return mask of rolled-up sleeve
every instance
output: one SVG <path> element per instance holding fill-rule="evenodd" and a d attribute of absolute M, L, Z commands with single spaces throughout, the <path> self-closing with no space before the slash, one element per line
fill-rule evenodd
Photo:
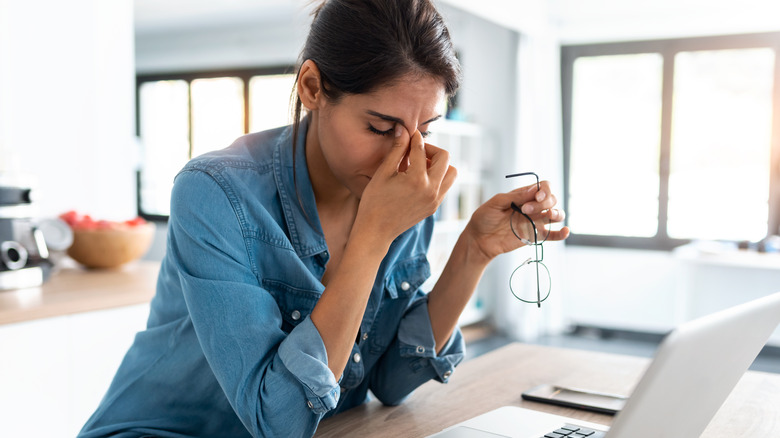
<path fill-rule="evenodd" d="M 336 407 L 340 393 L 340 387 L 327 365 L 327 351 L 316 327 L 308 316 L 304 321 L 295 328 L 279 347 L 278 354 L 286 368 L 290 371 L 305 389 L 308 407 L 318 414 L 322 414 Z"/>
<path fill-rule="evenodd" d="M 396 338 L 393 343 L 382 357 L 371 378 L 370 387 L 373 393 L 384 405 L 399 405 L 413 390 L 429 380 L 436 380 L 445 384 L 454 371 L 455 367 L 463 360 L 465 349 L 461 332 L 457 327 L 441 351 L 437 352 L 429 315 L 427 295 L 421 295 L 410 304 L 401 320 Z"/>

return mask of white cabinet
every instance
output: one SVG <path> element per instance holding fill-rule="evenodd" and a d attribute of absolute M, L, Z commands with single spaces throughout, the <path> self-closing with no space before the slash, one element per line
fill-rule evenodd
<path fill-rule="evenodd" d="M 690 320 L 775 293 L 780 291 L 780 254 L 740 250 L 714 245 L 708 248 L 704 245 L 691 244 L 676 249 L 673 254 L 680 263 L 679 295 L 682 299 L 679 305 L 683 320 Z M 780 346 L 780 326 L 770 336 L 768 344 L 776 347 Z"/>
<path fill-rule="evenodd" d="M 566 275 L 562 293 L 566 295 L 564 302 L 566 319 L 570 324 L 613 329 L 664 334 L 684 322 L 780 291 L 780 254 L 762 254 L 754 252 L 731 250 L 707 250 L 692 244 L 669 252 L 571 246 L 566 248 Z M 768 344 L 780 347 L 780 327 L 770 338 Z"/>
<path fill-rule="evenodd" d="M 144 329 L 149 310 L 148 303 L 107 310 L 82 313 L 0 326 L 0 423 L 3 437 L 74 437 L 98 405 L 136 332 Z"/>

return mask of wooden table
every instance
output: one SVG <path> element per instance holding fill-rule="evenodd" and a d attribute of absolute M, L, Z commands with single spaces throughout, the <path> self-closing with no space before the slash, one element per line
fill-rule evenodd
<path fill-rule="evenodd" d="M 575 418 L 609 426 L 614 417 L 521 400 L 521 392 L 543 383 L 551 383 L 626 395 L 630 393 L 649 363 L 648 359 L 636 357 L 548 347 L 515 343 L 461 364 L 446 385 L 430 381 L 421 387 L 402 405 L 395 407 L 385 407 L 376 401 L 357 407 L 321 422 L 316 437 L 346 437 L 353 436 L 390 437 L 423 437 L 470 418 L 505 405 L 518 406 Z M 780 375 L 748 371 L 719 411 L 702 436 L 710 438 L 767 436 L 780 437 Z"/>
<path fill-rule="evenodd" d="M 40 287 L 0 291 L 0 325 L 22 322 L 76 313 L 113 308 L 149 302 L 154 295 L 157 277 L 160 266 L 160 262 L 136 261 L 115 269 L 85 269 L 73 263 L 59 269 Z"/>

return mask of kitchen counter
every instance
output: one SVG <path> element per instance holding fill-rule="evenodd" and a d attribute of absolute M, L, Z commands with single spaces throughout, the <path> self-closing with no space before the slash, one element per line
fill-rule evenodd
<path fill-rule="evenodd" d="M 160 262 L 144 261 L 136 261 L 115 269 L 100 270 L 86 269 L 79 266 L 74 262 L 66 263 L 60 268 L 40 287 L 0 291 L 0 325 L 16 323 L 77 313 L 115 308 L 149 302 L 155 294 L 156 281 L 160 266 Z"/>

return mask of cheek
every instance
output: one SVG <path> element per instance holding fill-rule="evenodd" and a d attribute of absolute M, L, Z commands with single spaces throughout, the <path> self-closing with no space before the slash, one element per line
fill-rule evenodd
<path fill-rule="evenodd" d="M 381 137 L 377 138 L 369 138 L 358 141 L 353 141 L 344 151 L 344 157 L 362 173 L 369 172 L 371 175 L 379 166 L 391 148 L 392 144 Z"/>

